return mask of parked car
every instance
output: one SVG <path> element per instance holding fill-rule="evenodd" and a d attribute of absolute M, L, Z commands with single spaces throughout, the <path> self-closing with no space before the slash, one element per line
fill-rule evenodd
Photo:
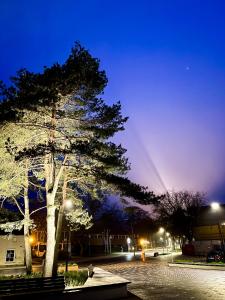
<path fill-rule="evenodd" d="M 212 249 L 207 255 L 206 260 L 208 262 L 217 262 L 224 261 L 224 251 L 220 248 L 216 248 Z"/>
<path fill-rule="evenodd" d="M 46 244 L 44 243 L 38 243 L 37 245 L 33 246 L 32 251 L 32 256 L 35 257 L 41 257 L 45 258 L 46 250 Z"/>

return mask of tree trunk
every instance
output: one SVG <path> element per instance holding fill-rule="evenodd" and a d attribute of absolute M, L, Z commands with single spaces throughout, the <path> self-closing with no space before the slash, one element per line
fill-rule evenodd
<path fill-rule="evenodd" d="M 47 277 L 52 277 L 54 259 L 55 251 L 55 245 L 56 239 L 55 232 L 56 234 L 55 217 L 55 198 L 59 183 L 61 177 L 64 169 L 64 164 L 67 158 L 66 155 L 64 159 L 64 160 L 57 175 L 58 176 L 54 176 L 54 182 L 50 184 L 48 179 L 51 177 L 46 176 L 46 190 L 47 212 L 47 242 L 46 255 L 44 272 L 44 276 Z M 46 164 L 46 173 L 49 171 L 48 167 Z"/>
<path fill-rule="evenodd" d="M 82 243 L 79 238 L 78 241 L 78 242 L 80 246 L 80 256 L 83 257 L 84 251 L 83 241 Z"/>
<path fill-rule="evenodd" d="M 50 277 L 52 276 L 53 264 L 54 257 L 55 243 L 55 205 L 54 201 L 55 199 L 55 195 L 51 193 L 46 194 L 47 202 L 47 241 L 46 256 L 45 260 L 44 277 Z"/>
<path fill-rule="evenodd" d="M 64 207 L 65 206 L 61 205 L 59 210 L 57 223 L 56 234 L 55 250 L 54 253 L 53 271 L 53 276 L 56 276 L 57 274 L 58 264 L 58 260 L 59 246 L 61 238 L 62 232 L 62 225 L 63 221 Z"/>
<path fill-rule="evenodd" d="M 29 226 L 30 220 L 29 207 L 28 188 L 28 177 L 27 178 L 24 188 L 24 222 L 24 234 L 25 252 L 25 258 L 26 268 L 27 274 L 31 274 L 32 270 L 32 260 L 31 251 L 31 247 L 29 239 Z M 27 175 L 28 176 L 28 173 Z"/>
<path fill-rule="evenodd" d="M 27 274 L 31 274 L 32 270 L 32 260 L 31 251 L 31 247 L 29 239 L 29 230 L 28 226 L 24 225 L 24 234 L 25 250 L 25 258 L 26 268 Z"/>
<path fill-rule="evenodd" d="M 46 218 L 47 226 L 47 242 L 45 262 L 44 271 L 44 277 L 51 277 L 52 275 L 54 255 L 55 243 L 55 198 L 56 192 L 58 185 L 56 187 L 55 176 L 55 172 L 54 151 L 45 156 L 45 174 L 46 180 L 45 184 L 46 190 L 47 214 L 47 220 Z M 56 108 L 54 103 L 52 103 L 51 127 L 49 131 L 49 138 L 48 143 L 53 145 L 55 138 L 56 116 Z"/>
<path fill-rule="evenodd" d="M 56 239 L 54 255 L 53 270 L 53 276 L 56 276 L 57 274 L 58 264 L 58 260 L 59 246 L 61 238 L 62 232 L 63 219 L 65 204 L 66 199 L 67 179 L 66 173 L 65 171 L 64 178 L 63 186 L 62 190 L 63 194 L 62 204 L 60 205 L 57 222 L 56 231 Z"/>
<path fill-rule="evenodd" d="M 57 175 L 56 174 L 56 169 L 55 162 L 54 151 L 46 155 L 45 160 L 45 174 L 46 180 L 45 185 L 46 191 L 47 213 L 47 240 L 46 255 L 44 273 L 44 277 L 52 277 L 54 259 L 55 255 L 55 247 L 56 239 L 55 232 L 56 234 L 55 213 L 55 199 L 56 193 L 58 189 L 60 179 L 62 175 L 64 168 L 64 164 L 68 156 L 65 156 Z M 56 117 L 56 108 L 53 102 L 51 122 L 51 128 L 49 132 L 49 143 L 54 145 L 55 139 Z"/>

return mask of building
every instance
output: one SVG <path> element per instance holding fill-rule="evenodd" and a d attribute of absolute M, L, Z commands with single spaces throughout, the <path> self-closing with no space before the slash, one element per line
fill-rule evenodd
<path fill-rule="evenodd" d="M 193 244 L 195 248 L 195 255 L 206 255 L 214 246 L 219 245 L 224 245 L 225 239 L 225 205 L 221 205 L 216 209 L 214 209 L 210 206 L 205 206 L 201 207 L 199 214 L 194 226 L 193 231 L 194 240 Z"/>
<path fill-rule="evenodd" d="M 78 255 L 91 255 L 103 253 L 110 253 L 114 251 L 127 251 L 132 245 L 132 240 L 134 237 L 124 234 L 111 234 L 107 231 L 100 233 L 84 233 L 67 231 L 63 231 L 59 248 L 59 255 L 61 258 L 61 254 L 68 252 L 69 256 Z M 31 244 L 32 248 L 32 253 L 33 257 L 44 257 L 46 250 L 46 239 L 47 241 L 46 231 L 34 231 L 32 234 L 32 240 L 33 240 Z M 137 243 L 138 235 L 135 235 L 135 241 L 135 245 Z"/>
<path fill-rule="evenodd" d="M 13 235 L 9 234 L 11 235 L 1 235 L 0 238 L 0 266 L 24 266 L 25 262 L 25 255 L 24 236 L 22 235 Z"/>

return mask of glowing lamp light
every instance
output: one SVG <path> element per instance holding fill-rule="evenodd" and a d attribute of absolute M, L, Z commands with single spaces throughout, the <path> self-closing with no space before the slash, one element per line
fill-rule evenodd
<path fill-rule="evenodd" d="M 144 243 L 144 239 L 140 239 L 140 245 L 143 245 Z"/>
<path fill-rule="evenodd" d="M 166 236 L 169 237 L 170 235 L 170 233 L 168 232 L 166 232 Z"/>
<path fill-rule="evenodd" d="M 211 205 L 210 205 L 213 210 L 219 210 L 220 206 L 221 205 L 217 202 L 212 202 Z"/>
<path fill-rule="evenodd" d="M 160 234 L 164 233 L 165 229 L 162 227 L 159 228 L 159 232 Z"/>
<path fill-rule="evenodd" d="M 33 243 L 34 242 L 34 238 L 32 237 L 30 237 L 29 240 L 30 243 Z"/>
<path fill-rule="evenodd" d="M 131 242 L 131 240 L 128 236 L 127 241 L 128 246 Z"/>
<path fill-rule="evenodd" d="M 73 204 L 71 200 L 69 199 L 65 201 L 65 208 L 68 209 L 72 208 Z"/>
<path fill-rule="evenodd" d="M 141 246 L 145 245 L 145 247 L 148 243 L 149 245 L 149 241 L 148 241 L 144 239 L 140 239 L 140 241 L 139 242 Z"/>

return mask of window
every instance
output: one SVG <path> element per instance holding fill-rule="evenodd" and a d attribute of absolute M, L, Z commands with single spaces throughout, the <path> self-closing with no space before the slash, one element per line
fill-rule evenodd
<path fill-rule="evenodd" d="M 10 262 L 14 261 L 15 257 L 15 250 L 7 250 L 6 255 L 6 262 Z"/>
<path fill-rule="evenodd" d="M 46 251 L 46 245 L 39 245 L 39 251 L 42 252 Z"/>

